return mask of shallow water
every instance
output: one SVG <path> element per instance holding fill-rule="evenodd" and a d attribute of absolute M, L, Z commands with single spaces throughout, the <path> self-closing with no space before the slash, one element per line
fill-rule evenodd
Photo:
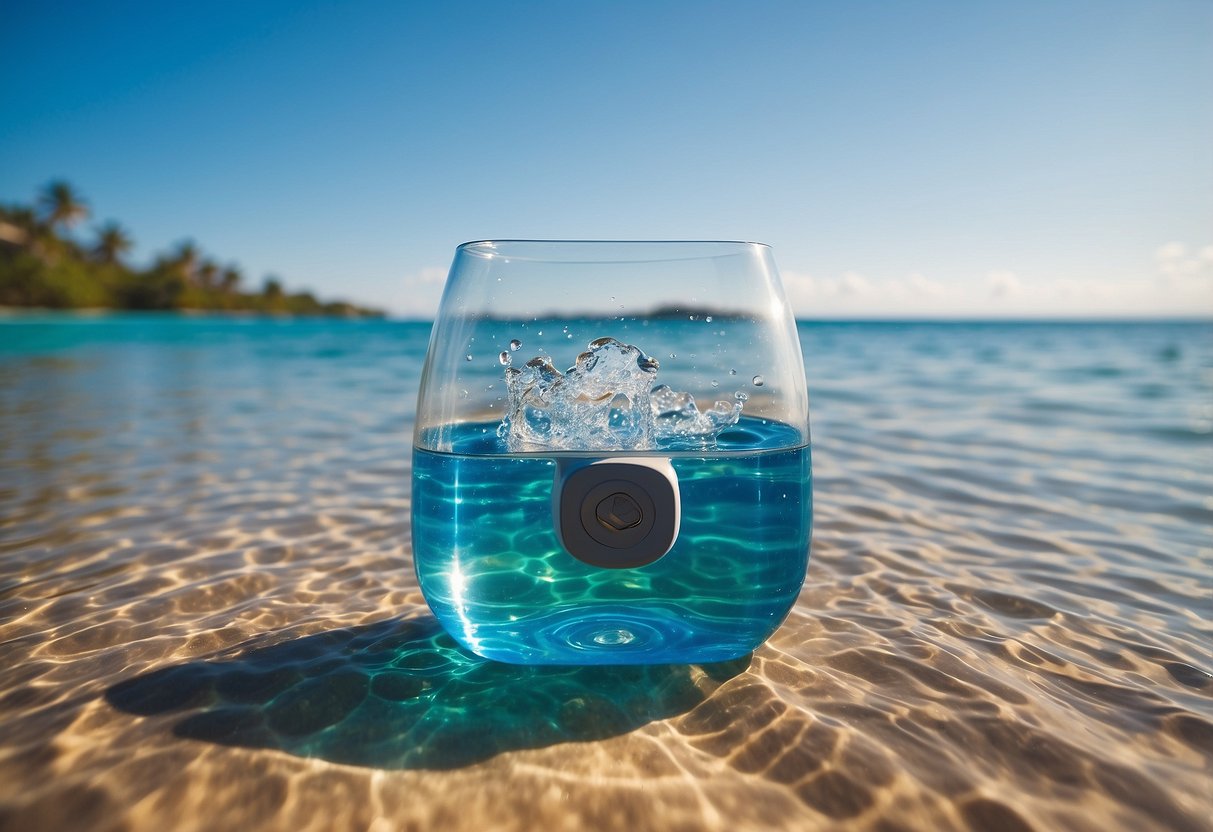
<path fill-rule="evenodd" d="M 458 650 L 429 616 L 413 577 L 409 536 L 411 417 L 428 326 L 385 322 L 272 322 L 163 318 L 21 318 L 0 321 L 0 826 L 7 829 L 688 828 L 854 827 L 881 829 L 1206 829 L 1213 805 L 1213 325 L 813 324 L 801 326 L 812 397 L 816 521 L 808 581 L 787 623 L 751 657 L 719 665 L 616 668 L 523 668 L 486 663 Z"/>

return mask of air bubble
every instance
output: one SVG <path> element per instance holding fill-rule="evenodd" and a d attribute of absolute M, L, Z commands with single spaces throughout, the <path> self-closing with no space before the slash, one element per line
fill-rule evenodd
<path fill-rule="evenodd" d="M 754 386 L 759 387 L 763 386 L 764 380 L 761 375 L 756 375 L 752 378 L 752 382 Z"/>
<path fill-rule="evenodd" d="M 512 351 L 516 351 L 520 349 L 523 343 L 518 339 L 514 339 L 509 342 L 509 349 Z"/>

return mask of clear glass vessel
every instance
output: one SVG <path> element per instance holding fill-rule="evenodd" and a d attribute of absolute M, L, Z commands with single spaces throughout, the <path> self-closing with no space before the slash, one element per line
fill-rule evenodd
<path fill-rule="evenodd" d="M 793 605 L 805 577 L 812 520 L 808 403 L 800 345 L 769 247 L 745 242 L 481 241 L 458 246 L 432 333 L 421 384 L 414 441 L 412 513 L 414 558 L 421 589 L 440 623 L 466 648 L 489 659 L 526 664 L 699 663 L 731 659 L 752 651 L 773 633 Z"/>

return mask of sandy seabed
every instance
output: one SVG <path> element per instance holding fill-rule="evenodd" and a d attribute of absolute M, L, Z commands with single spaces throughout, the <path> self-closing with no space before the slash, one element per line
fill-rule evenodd
<path fill-rule="evenodd" d="M 751 657 L 721 665 L 624 668 L 522 668 L 483 662 L 460 651 L 438 628 L 417 588 L 411 564 L 409 442 L 417 366 L 429 328 L 388 322 L 259 324 L 165 322 L 98 334 L 81 322 L 49 320 L 38 333 L 1 322 L 0 461 L 0 829 L 819 829 L 1208 829 L 1213 812 L 1213 346 L 1211 326 L 809 325 L 801 327 L 813 399 L 816 520 L 808 580 L 785 626 Z"/>

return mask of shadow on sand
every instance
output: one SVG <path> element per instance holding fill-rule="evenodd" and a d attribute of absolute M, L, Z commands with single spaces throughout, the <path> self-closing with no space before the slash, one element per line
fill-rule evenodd
<path fill-rule="evenodd" d="M 465 651 L 446 635 L 432 615 L 335 630 L 244 652 L 232 659 L 194 661 L 119 682 L 106 691 L 106 700 L 119 710 L 140 715 L 183 714 L 172 730 L 177 736 L 232 746 L 279 749 L 295 755 L 369 767 L 447 769 L 469 765 L 509 750 L 542 747 L 563 742 L 596 740 L 629 732 L 651 721 L 684 713 L 706 699 L 717 686 L 747 669 L 751 657 L 713 665 L 671 665 L 615 667 L 521 667 L 484 660 Z"/>

